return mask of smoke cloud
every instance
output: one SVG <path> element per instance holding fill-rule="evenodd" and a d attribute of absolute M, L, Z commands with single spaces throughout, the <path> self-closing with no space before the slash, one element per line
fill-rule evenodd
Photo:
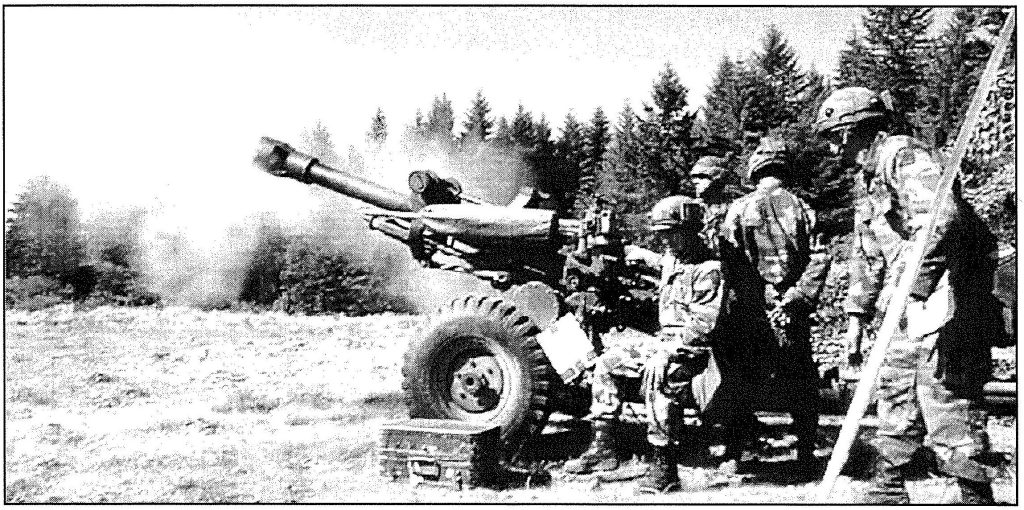
<path fill-rule="evenodd" d="M 430 311 L 466 293 L 496 293 L 490 286 L 470 275 L 423 268 L 413 259 L 405 245 L 366 228 L 359 211 L 365 204 L 325 189 L 267 175 L 249 163 L 257 141 L 254 137 L 248 150 L 238 150 L 232 163 L 213 167 L 200 183 L 190 174 L 166 175 L 148 190 L 130 189 L 122 183 L 118 203 L 80 201 L 88 235 L 100 245 L 123 241 L 133 246 L 132 267 L 141 273 L 141 283 L 168 303 L 206 307 L 228 305 L 236 300 L 262 234 L 261 225 L 274 222 L 285 236 L 306 235 L 343 253 L 353 263 L 369 268 L 381 278 L 391 293 L 407 297 L 419 311 Z M 426 143 L 390 142 L 376 149 L 350 147 L 346 156 L 335 161 L 340 169 L 352 171 L 406 194 L 408 172 L 425 168 L 458 179 L 466 192 L 492 203 L 508 204 L 521 188 L 533 182 L 520 153 L 481 144 L 469 150 L 451 152 Z"/>

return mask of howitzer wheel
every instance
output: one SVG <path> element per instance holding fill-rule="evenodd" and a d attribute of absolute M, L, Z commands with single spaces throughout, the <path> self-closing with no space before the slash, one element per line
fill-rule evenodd
<path fill-rule="evenodd" d="M 479 296 L 458 298 L 441 310 L 426 334 L 411 343 L 405 355 L 403 370 L 403 388 L 410 417 L 452 419 L 498 425 L 504 454 L 508 459 L 515 456 L 525 440 L 543 428 L 549 414 L 549 398 L 558 378 L 535 338 L 539 331 L 530 318 L 518 312 L 514 306 L 499 298 Z"/>

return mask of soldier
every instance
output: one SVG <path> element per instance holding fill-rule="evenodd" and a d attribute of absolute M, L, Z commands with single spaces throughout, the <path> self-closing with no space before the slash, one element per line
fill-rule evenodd
<path fill-rule="evenodd" d="M 719 470 L 724 474 L 733 474 L 738 470 L 745 443 L 751 439 L 756 430 L 756 419 L 753 414 L 751 397 L 767 375 L 767 368 L 764 364 L 765 346 L 759 344 L 770 336 L 763 309 L 758 309 L 752 318 L 740 307 L 735 306 L 736 292 L 727 286 L 726 305 L 728 317 L 723 319 L 721 336 L 730 340 L 715 347 L 714 354 L 722 376 L 722 383 L 713 401 L 702 417 L 703 422 L 724 425 L 725 456 Z M 721 260 L 721 239 L 724 221 L 731 202 L 736 198 L 735 191 L 727 188 L 728 158 L 706 156 L 699 159 L 689 173 L 698 198 L 705 205 L 704 227 L 701 234 L 707 246 L 713 251 L 715 258 Z M 734 280 L 726 275 L 726 283 Z"/>
<path fill-rule="evenodd" d="M 992 289 L 996 246 L 994 237 L 962 197 L 956 185 L 952 196 L 938 208 L 935 233 L 929 240 L 901 327 L 892 339 L 879 377 L 878 429 L 876 443 L 880 459 L 865 502 L 877 504 L 908 504 L 910 499 L 905 486 L 906 469 L 915 451 L 927 441 L 935 453 L 940 470 L 956 478 L 964 504 L 993 504 L 989 470 L 977 460 L 988 449 L 981 390 L 989 374 L 990 349 L 988 342 L 993 326 L 982 319 Z M 835 91 L 821 106 L 814 129 L 829 141 L 834 153 L 846 164 L 859 166 L 854 238 L 850 260 L 850 288 L 845 308 L 849 316 L 847 343 L 858 351 L 861 337 L 878 309 L 885 309 L 905 264 L 902 259 L 921 228 L 927 225 L 941 169 L 927 147 L 913 137 L 888 134 L 893 113 L 883 97 L 866 88 L 852 87 Z"/>
<path fill-rule="evenodd" d="M 727 162 L 726 158 L 711 156 L 706 156 L 699 159 L 690 171 L 690 177 L 694 185 L 697 198 L 705 207 L 704 227 L 700 233 L 706 245 L 711 248 L 716 257 L 720 257 L 719 242 L 719 233 L 730 203 L 734 197 L 730 196 L 726 188 Z"/>
<path fill-rule="evenodd" d="M 652 227 L 667 250 L 662 257 L 650 251 L 634 247 L 627 253 L 627 258 L 661 268 L 659 302 L 660 338 L 650 344 L 612 347 L 597 359 L 593 377 L 591 416 L 595 435 L 589 449 L 580 458 L 565 464 L 566 472 L 574 473 L 615 470 L 618 466 L 612 428 L 620 416 L 623 398 L 622 377 L 642 378 L 641 388 L 647 411 L 648 430 L 647 439 L 654 448 L 653 459 L 638 489 L 642 492 L 663 492 L 678 489 L 677 456 L 673 443 L 682 426 L 683 407 L 695 403 L 699 408 L 708 401 L 717 383 L 716 373 L 710 351 L 722 305 L 724 284 L 720 263 L 714 260 L 699 236 L 704 212 L 702 206 L 693 198 L 677 196 L 664 199 L 651 210 Z"/>
<path fill-rule="evenodd" d="M 827 255 L 815 236 L 815 215 L 806 203 L 784 187 L 793 170 L 792 152 L 784 141 L 766 137 L 753 152 L 748 164 L 749 179 L 756 184 L 755 190 L 739 199 L 730 206 L 723 225 L 722 253 L 727 276 L 735 293 L 735 302 L 730 304 L 730 324 L 742 329 L 729 334 L 748 337 L 749 346 L 775 351 L 773 368 L 763 361 L 761 370 L 772 368 L 774 377 L 786 384 L 787 401 L 793 420 L 793 431 L 797 438 L 797 457 L 800 473 L 808 475 L 817 462 L 814 454 L 818 417 L 817 367 L 813 360 L 810 339 L 811 316 L 816 306 L 829 266 Z M 766 335 L 778 344 L 773 347 L 763 345 Z M 757 371 L 747 357 L 746 369 Z M 759 377 L 756 372 L 751 375 L 756 381 Z"/>

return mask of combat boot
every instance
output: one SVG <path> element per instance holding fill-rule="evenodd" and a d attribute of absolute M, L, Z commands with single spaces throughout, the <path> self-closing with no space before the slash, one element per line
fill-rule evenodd
<path fill-rule="evenodd" d="M 883 458 L 879 458 L 876 469 L 864 500 L 864 504 L 879 505 L 892 505 L 911 504 L 905 482 L 905 475 L 901 466 L 894 466 Z"/>
<path fill-rule="evenodd" d="M 672 446 L 658 446 L 654 448 L 654 452 L 645 476 L 640 480 L 637 492 L 642 493 L 664 493 L 678 490 L 680 487 L 676 454 Z"/>
<path fill-rule="evenodd" d="M 579 458 L 568 461 L 564 466 L 564 471 L 573 474 L 588 474 L 603 471 L 611 471 L 619 468 L 619 462 L 615 448 L 614 423 L 606 420 L 595 420 L 592 425 L 594 435 L 589 447 Z"/>
<path fill-rule="evenodd" d="M 956 504 L 973 505 L 995 505 L 992 487 L 990 482 L 981 482 L 963 478 L 957 478 L 957 483 L 960 490 L 960 501 Z"/>

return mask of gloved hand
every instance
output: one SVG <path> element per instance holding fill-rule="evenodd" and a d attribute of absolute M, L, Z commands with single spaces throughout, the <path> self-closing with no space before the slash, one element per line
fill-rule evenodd
<path fill-rule="evenodd" d="M 653 268 L 658 267 L 661 256 L 657 252 L 633 245 L 627 245 L 623 247 L 624 251 L 624 260 L 627 265 L 641 265 Z"/>

